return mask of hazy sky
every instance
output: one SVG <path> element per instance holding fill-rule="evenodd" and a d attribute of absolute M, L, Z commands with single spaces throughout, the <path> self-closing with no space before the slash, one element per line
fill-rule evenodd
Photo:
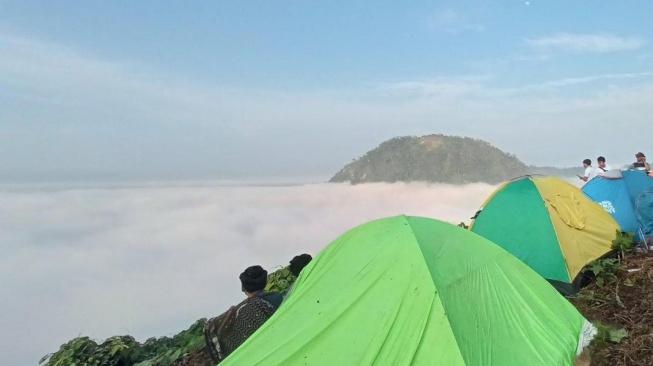
<path fill-rule="evenodd" d="M 413 1 L 409 2 L 203 1 L 0 1 L 0 181 L 236 178 L 249 177 L 309 177 L 324 181 L 349 162 L 391 136 L 442 133 L 482 138 L 532 164 L 578 166 L 584 158 L 605 155 L 612 164 L 633 162 L 635 151 L 648 151 L 653 102 L 652 1 Z"/>
<path fill-rule="evenodd" d="M 0 365 L 33 366 L 46 353 L 56 351 L 61 344 L 81 334 L 100 340 L 113 335 L 131 334 L 141 341 L 149 337 L 175 334 L 202 317 L 216 316 L 243 299 L 238 276 L 246 266 L 260 264 L 269 269 L 286 264 L 294 256 L 306 252 L 313 255 L 346 230 L 373 219 L 401 214 L 428 216 L 455 223 L 469 219 L 495 187 L 482 184 L 462 186 L 411 184 L 371 184 L 352 186 L 345 184 L 322 184 L 290 187 L 221 186 L 171 187 L 159 186 L 112 189 L 64 189 L 0 188 L 0 246 L 3 252 L 0 263 Z"/>

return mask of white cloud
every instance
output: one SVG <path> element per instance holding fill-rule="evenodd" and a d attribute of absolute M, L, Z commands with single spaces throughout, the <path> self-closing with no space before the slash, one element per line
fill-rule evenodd
<path fill-rule="evenodd" d="M 379 84 L 379 90 L 393 93 L 404 94 L 409 94 L 420 97 L 453 99 L 468 95 L 481 93 L 488 89 L 486 85 L 491 78 L 489 75 L 466 75 L 468 76 L 434 78 L 421 80 L 410 80 Z"/>
<path fill-rule="evenodd" d="M 20 37 L 0 34 L 0 83 L 7 92 L 23 98 L 34 98 L 47 104 L 77 108 L 96 115 L 106 112 L 114 112 L 131 113 L 135 116 L 148 119 L 158 119 L 161 124 L 176 120 L 183 116 L 197 122 L 206 122 L 209 112 L 218 110 L 236 102 L 236 98 L 230 98 L 234 91 L 228 91 L 217 88 L 203 88 L 199 85 L 189 85 L 164 76 L 163 72 L 151 72 L 134 68 L 119 62 L 104 61 L 56 44 L 47 44 Z M 98 118 L 87 118 L 84 123 L 101 123 Z"/>
<path fill-rule="evenodd" d="M 240 186 L 159 187 L 92 189 L 0 189 L 0 234 L 4 254 L 0 259 L 0 293 L 4 294 L 0 306 L 0 338 L 7 340 L 0 345 L 0 365 L 34 365 L 42 355 L 56 350 L 62 342 L 82 334 L 101 339 L 117 334 L 133 334 L 141 341 L 151 336 L 170 335 L 183 329 L 199 318 L 217 315 L 242 298 L 237 275 L 248 265 L 260 264 L 269 269 L 286 263 L 295 255 L 306 252 L 313 254 L 348 229 L 372 219 L 402 214 L 432 217 L 455 223 L 469 219 L 495 187 L 482 184 L 463 186 L 412 184 L 371 184 L 352 186 L 345 184 L 321 184 L 290 187 Z"/>
<path fill-rule="evenodd" d="M 645 40 L 639 37 L 621 37 L 610 34 L 582 34 L 560 33 L 555 35 L 546 37 L 530 39 L 526 39 L 526 43 L 532 47 L 539 49 L 561 50 L 566 51 L 580 52 L 607 53 L 622 51 L 633 51 L 641 48 L 646 44 Z"/>
<path fill-rule="evenodd" d="M 583 77 L 569 78 L 545 82 L 534 86 L 536 88 L 540 88 L 544 89 L 555 88 L 570 86 L 600 81 L 613 80 L 638 79 L 653 77 L 653 72 L 642 72 L 640 73 L 609 74 L 601 75 L 596 75 Z"/>
<path fill-rule="evenodd" d="M 452 34 L 457 34 L 465 32 L 483 32 L 487 29 L 484 25 L 475 23 L 469 20 L 469 16 L 466 16 L 455 10 L 451 9 L 444 9 L 437 12 L 428 22 L 428 27 L 433 30 L 443 31 Z"/>

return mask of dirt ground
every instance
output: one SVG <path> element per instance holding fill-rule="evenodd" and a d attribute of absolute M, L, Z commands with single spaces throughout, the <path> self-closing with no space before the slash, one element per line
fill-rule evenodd
<path fill-rule="evenodd" d="M 594 283 L 583 289 L 579 293 L 569 299 L 587 319 L 603 330 L 590 346 L 592 366 L 618 366 L 653 365 L 653 257 L 649 254 L 628 255 L 621 262 L 621 269 L 616 272 L 616 277 L 600 287 Z M 627 330 L 627 335 L 617 342 L 609 339 L 609 329 L 616 333 L 616 339 L 625 334 L 621 329 Z M 608 335 L 601 337 L 602 333 Z"/>

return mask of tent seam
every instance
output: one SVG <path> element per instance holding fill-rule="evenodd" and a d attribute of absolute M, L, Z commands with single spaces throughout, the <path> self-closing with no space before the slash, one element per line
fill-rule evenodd
<path fill-rule="evenodd" d="M 411 224 L 406 215 L 402 215 L 402 217 L 410 229 L 411 234 L 414 238 L 414 243 L 421 254 L 421 258 L 427 272 L 432 276 L 427 262 L 420 244 Z M 461 351 L 461 347 L 454 331 L 451 323 L 447 316 L 446 319 L 450 331 L 456 344 L 458 352 L 464 364 L 467 365 L 467 362 Z M 446 310 L 445 305 L 442 301 L 439 295 L 440 291 L 434 281 L 432 279 L 433 286 L 437 295 L 437 300 L 441 303 L 446 315 Z M 430 308 L 429 315 L 432 310 L 432 303 Z M 460 230 L 465 230 L 467 229 L 460 228 Z"/>
<path fill-rule="evenodd" d="M 565 271 L 567 275 L 567 280 L 568 278 L 570 284 L 573 280 L 569 271 L 569 265 L 566 258 L 565 259 L 564 251 L 560 242 L 560 239 L 554 225 L 552 218 L 551 212 L 549 209 L 548 203 L 543 197 L 534 180 L 531 181 L 536 188 L 536 190 L 542 201 L 548 214 L 548 219 L 551 225 L 551 227 L 556 238 L 556 242 L 559 249 L 560 253 L 562 259 L 565 264 Z"/>

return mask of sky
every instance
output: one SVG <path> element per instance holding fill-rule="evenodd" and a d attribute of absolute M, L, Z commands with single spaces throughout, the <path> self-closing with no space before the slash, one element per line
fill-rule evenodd
<path fill-rule="evenodd" d="M 438 184 L 318 184 L 287 186 L 220 185 L 203 183 L 181 186 L 152 184 L 112 187 L 50 187 L 0 186 L 0 244 L 3 252 L 0 263 L 0 365 L 34 366 L 42 356 L 58 350 L 60 345 L 77 336 L 88 336 L 101 342 L 109 336 L 130 334 L 141 342 L 152 336 L 174 335 L 201 318 L 216 316 L 243 299 L 238 276 L 247 266 L 258 264 L 271 271 L 302 253 L 317 254 L 324 246 L 349 229 L 373 219 L 402 214 L 432 217 L 451 223 L 467 222 L 484 200 L 497 187 L 484 184 L 457 186 Z"/>
<path fill-rule="evenodd" d="M 34 365 L 39 358 L 78 334 L 100 339 L 116 334 L 131 334 L 140 339 L 177 333 L 201 317 L 215 316 L 241 298 L 236 274 L 255 262 L 271 269 L 306 251 L 313 254 L 347 229 L 374 218 L 405 213 L 454 222 L 467 221 L 495 187 L 484 185 L 367 184 L 363 186 L 315 184 L 286 186 L 280 183 L 324 182 L 348 163 L 391 137 L 440 133 L 483 139 L 533 165 L 580 166 L 583 159 L 604 155 L 612 167 L 632 162 L 637 151 L 648 153 L 650 118 L 653 114 L 653 29 L 650 25 L 651 1 L 414 1 L 408 2 L 318 1 L 14 1 L 0 0 L 0 250 L 0 339 L 0 365 Z M 282 182 L 274 185 L 242 185 L 250 181 Z"/>
<path fill-rule="evenodd" d="M 0 182 L 123 181 L 172 181 L 206 179 L 294 179 L 325 182 L 343 166 L 391 137 L 438 133 L 481 138 L 533 165 L 580 166 L 583 159 L 604 155 L 612 166 L 633 162 L 636 151 L 647 152 L 653 95 L 651 1 L 413 1 L 409 2 L 203 1 L 184 2 L 136 1 L 0 1 Z"/>

